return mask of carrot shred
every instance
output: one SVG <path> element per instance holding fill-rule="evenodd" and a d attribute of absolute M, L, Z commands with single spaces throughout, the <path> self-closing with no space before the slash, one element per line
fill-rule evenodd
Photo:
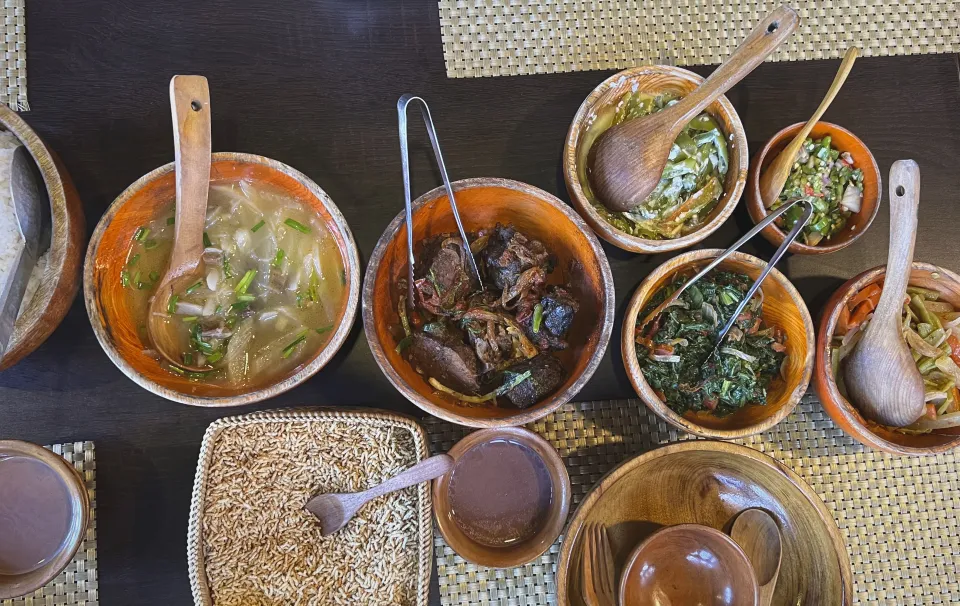
<path fill-rule="evenodd" d="M 932 420 L 937 420 L 937 410 L 935 405 L 931 403 L 925 404 L 925 411 L 924 416 Z"/>
<path fill-rule="evenodd" d="M 840 311 L 836 331 L 838 335 L 845 335 L 850 329 L 851 312 L 849 306 L 843 306 Z"/>
<path fill-rule="evenodd" d="M 953 333 L 948 337 L 947 342 L 951 349 L 951 357 L 956 364 L 960 365 L 960 340 Z"/>
<path fill-rule="evenodd" d="M 867 316 L 875 310 L 875 305 L 868 299 L 861 303 L 853 312 L 849 321 L 849 328 L 851 329 L 857 327 L 865 320 Z"/>
<path fill-rule="evenodd" d="M 879 300 L 881 289 L 877 284 L 870 284 L 855 295 L 850 301 L 849 305 L 850 309 L 854 309 L 863 302 L 869 300 L 873 300 L 874 306 L 875 307 Z"/>

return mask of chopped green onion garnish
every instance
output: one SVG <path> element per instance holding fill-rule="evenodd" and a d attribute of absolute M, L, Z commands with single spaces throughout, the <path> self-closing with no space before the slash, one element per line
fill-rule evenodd
<path fill-rule="evenodd" d="M 170 298 L 168 303 L 167 310 L 169 314 L 174 314 L 176 309 L 176 305 L 179 299 L 179 295 L 173 294 Z"/>
<path fill-rule="evenodd" d="M 185 293 L 186 295 L 190 295 L 191 294 L 197 290 L 202 287 L 203 283 L 202 281 L 198 281 L 186 289 Z"/>
<path fill-rule="evenodd" d="M 149 273 L 149 277 L 151 281 L 156 282 L 158 281 L 160 276 L 159 275 L 156 271 L 153 271 Z"/>
<path fill-rule="evenodd" d="M 341 284 L 344 285 L 346 284 L 346 279 L 345 270 L 341 269 L 340 275 L 341 279 Z"/>
<path fill-rule="evenodd" d="M 532 327 L 533 333 L 539 333 L 543 317 L 543 307 L 539 302 L 534 308 L 533 322 Z"/>
<path fill-rule="evenodd" d="M 130 287 L 130 276 L 128 271 L 124 270 L 120 272 L 121 283 L 123 287 Z"/>
<path fill-rule="evenodd" d="M 413 340 L 413 335 L 408 335 L 399 341 L 395 349 L 396 353 L 400 354 L 412 344 Z"/>
<path fill-rule="evenodd" d="M 319 334 L 323 334 L 332 330 L 333 329 L 333 325 L 317 328 L 314 330 Z"/>
<path fill-rule="evenodd" d="M 306 340 L 307 331 L 302 331 L 295 340 L 285 347 L 282 353 L 282 358 L 288 358 L 293 352 L 298 345 Z"/>
<path fill-rule="evenodd" d="M 226 256 L 224 256 L 223 266 L 224 274 L 227 279 L 230 279 L 234 277 L 231 266 L 229 262 L 226 258 Z"/>
<path fill-rule="evenodd" d="M 139 253 L 134 255 L 129 259 L 128 263 L 128 267 L 135 265 L 140 258 L 140 254 Z"/>
<path fill-rule="evenodd" d="M 142 227 L 138 227 L 134 235 L 134 240 L 141 241 L 150 233 L 150 229 L 140 226 Z"/>
<path fill-rule="evenodd" d="M 222 305 L 217 305 L 217 306 L 214 312 L 214 315 L 220 314 L 221 313 L 223 309 Z"/>
<path fill-rule="evenodd" d="M 287 218 L 284 222 L 286 225 L 302 233 L 307 234 L 311 232 L 310 228 L 306 226 L 291 218 Z"/>
<path fill-rule="evenodd" d="M 265 221 L 261 220 L 255 225 L 251 228 L 251 231 L 255 233 L 265 225 Z"/>
<path fill-rule="evenodd" d="M 223 353 L 221 351 L 217 351 L 207 357 L 207 363 L 212 364 L 216 363 L 218 361 L 223 357 Z"/>
<path fill-rule="evenodd" d="M 186 316 L 182 318 L 181 318 L 183 322 L 194 322 L 198 320 L 200 318 L 197 316 Z"/>
<path fill-rule="evenodd" d="M 183 375 L 185 374 L 185 370 L 177 366 L 171 364 L 169 367 L 171 371 L 175 372 L 176 374 Z"/>
<path fill-rule="evenodd" d="M 235 293 L 242 295 L 246 293 L 249 287 L 256 276 L 257 270 L 252 269 L 247 271 L 235 288 Z"/>
<path fill-rule="evenodd" d="M 208 247 L 206 248 L 212 247 L 212 243 L 207 233 L 208 232 L 203 232 L 203 241 L 204 247 Z"/>
<path fill-rule="evenodd" d="M 155 239 L 149 239 L 145 241 L 144 240 L 143 245 L 146 250 L 150 250 L 157 247 L 158 243 Z"/>
<path fill-rule="evenodd" d="M 171 225 L 175 224 L 175 217 L 171 216 L 172 217 L 167 218 L 166 223 L 167 225 Z"/>
<path fill-rule="evenodd" d="M 241 294 L 243 295 L 238 295 L 237 299 L 238 301 L 247 302 L 252 302 L 257 298 L 253 295 L 249 294 Z"/>
<path fill-rule="evenodd" d="M 193 363 L 193 356 L 192 352 L 184 352 L 183 355 L 183 361 L 185 365 L 192 365 Z"/>
<path fill-rule="evenodd" d="M 285 251 L 280 247 L 277 252 L 273 261 L 273 267 L 279 267 L 281 266 L 285 256 Z"/>
<path fill-rule="evenodd" d="M 141 273 L 142 272 L 138 271 L 134 274 L 133 279 L 133 283 L 139 287 L 142 282 L 141 279 Z"/>
<path fill-rule="evenodd" d="M 230 305 L 230 311 L 239 311 L 244 309 L 248 307 L 250 303 L 249 301 L 238 301 Z"/>

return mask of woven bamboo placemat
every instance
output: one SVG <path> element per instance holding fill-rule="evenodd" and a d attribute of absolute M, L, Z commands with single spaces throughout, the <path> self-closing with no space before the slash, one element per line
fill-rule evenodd
<path fill-rule="evenodd" d="M 438 0 L 444 57 L 448 76 L 456 78 L 617 69 L 649 64 L 686 65 L 721 64 L 764 14 L 782 4 L 782 0 L 478 0 Z M 775 61 L 839 58 L 851 44 L 859 46 L 864 56 L 878 56 L 960 52 L 960 3 L 956 0 L 793 0 L 787 3 L 797 9 L 802 21 L 796 33 L 770 58 Z"/>
<path fill-rule="evenodd" d="M 87 441 L 53 445 L 46 448 L 61 456 L 74 466 L 83 476 L 90 499 L 90 521 L 84 541 L 73 560 L 55 580 L 30 595 L 15 599 L 0 600 L 0 606 L 98 606 L 98 585 L 96 531 L 96 490 L 94 448 L 94 442 Z"/>
<path fill-rule="evenodd" d="M 25 17 L 26 13 L 25 4 L 26 0 L 3 0 L 2 12 L 3 20 L 3 28 L 0 37 L 0 101 L 16 111 L 26 111 L 30 109 L 27 99 L 26 37 Z"/>
<path fill-rule="evenodd" d="M 792 415 L 766 433 L 736 441 L 772 456 L 797 472 L 812 486 L 833 513 L 846 542 L 854 576 L 854 604 L 960 604 L 960 586 L 957 557 L 960 552 L 960 523 L 955 512 L 960 511 L 960 456 L 957 452 L 922 458 L 893 456 L 866 449 L 835 426 L 813 395 L 807 395 Z M 528 426 L 551 442 L 564 458 L 571 477 L 573 501 L 570 513 L 602 475 L 626 459 L 669 442 L 697 438 L 671 427 L 650 412 L 640 400 L 616 400 L 568 404 L 544 419 Z M 455 554 L 435 532 L 435 544 L 441 601 L 444 606 L 474 604 L 505 606 L 534 606 L 557 603 L 554 576 L 560 541 L 534 563 L 514 569 L 496 570 L 470 564 Z M 432 418 L 425 421 L 433 452 L 443 452 L 470 430 Z"/>

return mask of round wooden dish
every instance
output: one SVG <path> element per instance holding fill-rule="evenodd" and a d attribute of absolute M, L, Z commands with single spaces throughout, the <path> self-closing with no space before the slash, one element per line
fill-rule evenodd
<path fill-rule="evenodd" d="M 6 351 L 0 359 L 0 370 L 9 368 L 40 346 L 62 321 L 72 304 L 80 285 L 80 271 L 86 227 L 81 201 L 68 173 L 60 161 L 19 115 L 5 106 L 0 106 L 0 125 L 14 134 L 31 154 L 40 172 L 49 199 L 52 228 L 48 267 L 38 289 L 17 320 Z"/>
<path fill-rule="evenodd" d="M 810 486 L 792 471 L 768 456 L 746 447 L 729 443 L 695 440 L 665 446 L 628 460 L 604 476 L 579 505 L 566 529 L 557 566 L 558 604 L 586 606 L 581 599 L 580 580 L 584 524 L 603 523 L 608 530 L 618 575 L 635 546 L 660 528 L 680 524 L 696 523 L 727 531 L 736 515 L 748 508 L 763 508 L 776 520 L 782 532 L 783 558 L 773 603 L 777 606 L 812 605 L 850 605 L 853 601 L 851 568 L 842 537 L 829 511 Z"/>
<path fill-rule="evenodd" d="M 795 240 L 788 248 L 789 252 L 800 254 L 824 254 L 841 250 L 856 241 L 869 227 L 878 213 L 882 186 L 879 168 L 872 154 L 862 141 L 845 128 L 826 122 L 818 122 L 813 128 L 810 136 L 817 140 L 829 134 L 832 138 L 833 146 L 842 152 L 849 152 L 854 159 L 855 167 L 862 169 L 864 189 L 860 213 L 852 214 L 844 228 L 839 233 L 815 246 L 810 246 Z M 753 158 L 747 188 L 747 209 L 755 224 L 768 215 L 759 196 L 759 176 L 802 127 L 802 122 L 787 127 L 775 134 Z M 774 222 L 760 232 L 772 245 L 779 246 L 785 240 L 785 234 Z"/>
<path fill-rule="evenodd" d="M 716 249 L 703 249 L 682 254 L 662 264 L 641 283 L 628 305 L 623 325 L 621 348 L 626 370 L 634 389 L 652 411 L 672 425 L 699 436 L 723 439 L 734 439 L 765 431 L 789 415 L 805 393 L 812 374 L 814 358 L 814 332 L 812 320 L 803 299 L 786 277 L 776 269 L 771 270 L 762 286 L 764 300 L 762 310 L 765 324 L 778 326 L 787 333 L 787 379 L 777 378 L 770 385 L 767 404 L 746 406 L 732 415 L 721 417 L 702 412 L 689 412 L 682 416 L 673 411 L 655 392 L 644 378 L 637 359 L 634 332 L 640 314 L 654 294 L 682 269 L 694 273 L 723 251 Z M 767 263 L 748 254 L 736 252 L 722 262 L 716 270 L 740 272 L 755 280 Z"/>
<path fill-rule="evenodd" d="M 568 516 L 571 491 L 569 476 L 562 460 L 556 450 L 544 438 L 529 430 L 518 427 L 506 427 L 480 430 L 469 434 L 454 445 L 447 453 L 456 460 L 468 451 L 478 446 L 497 440 L 510 440 L 528 447 L 542 459 L 551 478 L 554 497 L 548 514 L 537 534 L 522 543 L 501 547 L 492 547 L 476 542 L 463 533 L 452 516 L 449 494 L 450 481 L 456 469 L 434 481 L 432 492 L 437 525 L 445 541 L 461 557 L 476 564 L 497 568 L 510 568 L 526 564 L 543 554 L 556 540 L 563 528 Z"/>
<path fill-rule="evenodd" d="M 446 421 L 474 427 L 501 427 L 526 424 L 547 415 L 574 397 L 593 374 L 607 346 L 612 330 L 615 299 L 612 275 L 607 259 L 598 241 L 576 213 L 555 197 L 535 187 L 511 180 L 494 178 L 473 178 L 452 183 L 464 228 L 469 232 L 492 227 L 498 223 L 512 225 L 528 236 L 541 241 L 558 262 L 550 278 L 551 283 L 568 282 L 581 307 L 567 336 L 570 348 L 556 353 L 568 374 L 566 381 L 555 391 L 533 406 L 523 409 L 488 406 L 467 406 L 433 389 L 395 349 L 402 335 L 397 309 L 399 292 L 396 284 L 407 275 L 407 236 L 404 212 L 399 213 L 380 238 L 369 261 L 363 288 L 363 320 L 366 337 L 375 359 L 387 378 L 405 397 L 425 411 Z M 414 242 L 416 251 L 426 238 L 457 231 L 445 190 L 439 186 L 413 202 Z"/>
<path fill-rule="evenodd" d="M 927 434 L 905 434 L 894 431 L 864 418 L 856 407 L 841 394 L 832 371 L 832 343 L 841 310 L 857 292 L 873 283 L 881 284 L 885 273 L 885 265 L 868 270 L 849 280 L 836 291 L 826 304 L 820 323 L 816 347 L 816 365 L 814 377 L 814 385 L 824 408 L 831 418 L 849 434 L 863 444 L 892 454 L 922 456 L 948 451 L 960 445 L 960 428 L 950 428 Z M 930 264 L 914 262 L 909 285 L 935 290 L 940 293 L 942 299 L 960 309 L 960 276 L 948 270 Z"/>
<path fill-rule="evenodd" d="M 175 198 L 175 174 L 173 162 L 156 169 L 131 185 L 113 202 L 96 227 L 88 249 L 84 269 L 84 299 L 92 327 L 104 351 L 123 373 L 145 389 L 170 400 L 197 406 L 234 406 L 262 401 L 291 389 L 316 373 L 329 361 L 345 341 L 354 321 L 359 299 L 359 258 L 351 231 L 336 205 L 320 187 L 305 175 L 282 163 L 261 156 L 228 152 L 212 153 L 211 182 L 234 180 L 242 178 L 271 185 L 308 204 L 320 215 L 337 242 L 343 262 L 348 295 L 329 342 L 308 361 L 286 376 L 279 377 L 274 383 L 241 391 L 229 387 L 199 383 L 164 370 L 158 359 L 143 351 L 149 346 L 142 342 L 127 304 L 127 295 L 118 277 L 125 263 L 131 240 L 138 227 L 150 221 L 160 209 L 169 205 Z"/>
<path fill-rule="evenodd" d="M 0 601 L 27 595 L 41 588 L 58 576 L 71 562 L 84 539 L 89 521 L 89 498 L 83 479 L 77 471 L 60 456 L 35 444 L 16 440 L 0 440 L 0 458 L 12 456 L 32 458 L 44 464 L 55 472 L 63 482 L 67 489 L 71 503 L 71 521 L 67 536 L 59 552 L 40 567 L 28 573 L 13 576 L 0 574 Z"/>
<path fill-rule="evenodd" d="M 671 66 L 643 66 L 622 71 L 609 77 L 594 89 L 583 102 L 570 125 L 565 143 L 563 157 L 563 171 L 567 189 L 576 208 L 598 235 L 616 246 L 632 252 L 652 254 L 687 248 L 705 239 L 731 216 L 746 184 L 748 164 L 748 145 L 743 126 L 736 111 L 726 96 L 722 96 L 705 110 L 715 118 L 726 136 L 729 154 L 729 167 L 724 186 L 724 193 L 704 223 L 693 231 L 671 240 L 654 240 L 638 237 L 619 230 L 605 220 L 597 211 L 588 199 L 584 189 L 587 179 L 587 167 L 582 160 L 598 135 L 588 136 L 588 131 L 597 119 L 598 112 L 617 103 L 620 97 L 627 92 L 638 91 L 653 93 L 671 92 L 686 96 L 703 82 L 704 78 L 688 70 Z"/>

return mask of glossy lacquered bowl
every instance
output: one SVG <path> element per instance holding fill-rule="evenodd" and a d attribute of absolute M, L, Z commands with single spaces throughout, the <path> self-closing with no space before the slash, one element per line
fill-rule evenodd
<path fill-rule="evenodd" d="M 346 301 L 334 323 L 333 334 L 325 346 L 286 376 L 277 377 L 272 383 L 241 390 L 227 386 L 201 383 L 165 370 L 156 356 L 151 354 L 138 333 L 137 322 L 127 304 L 127 295 L 119 277 L 125 264 L 131 240 L 138 227 L 150 221 L 160 209 L 169 205 L 175 198 L 175 174 L 173 162 L 149 173 L 127 188 L 109 207 L 94 231 L 87 253 L 84 269 L 84 299 L 90 321 L 99 342 L 109 357 L 125 375 L 144 388 L 167 399 L 196 406 L 232 406 L 262 401 L 291 389 L 315 374 L 330 360 L 345 341 L 354 321 L 359 301 L 360 270 L 358 252 L 351 232 L 339 209 L 322 189 L 304 174 L 282 163 L 257 155 L 220 152 L 212 154 L 211 183 L 244 179 L 277 188 L 307 205 L 317 212 L 337 243 L 344 269 Z"/>
<path fill-rule="evenodd" d="M 768 390 L 768 403 L 764 405 L 749 405 L 726 417 L 719 417 L 703 412 L 689 412 L 681 416 L 670 408 L 658 395 L 645 379 L 637 359 L 635 328 L 651 298 L 678 273 L 687 272 L 691 276 L 722 252 L 716 249 L 703 249 L 682 254 L 661 265 L 643 281 L 629 302 L 623 325 L 621 349 L 628 376 L 635 390 L 647 406 L 656 414 L 672 425 L 699 436 L 723 439 L 735 439 L 767 430 L 788 416 L 794 409 L 806 391 L 813 370 L 814 352 L 814 328 L 809 312 L 799 293 L 786 277 L 776 269 L 771 270 L 762 286 L 764 297 L 762 309 L 764 322 L 769 326 L 779 326 L 786 334 L 787 359 L 784 378 L 775 378 Z M 734 253 L 719 265 L 715 271 L 734 271 L 756 279 L 767 263 L 745 253 Z"/>
<path fill-rule="evenodd" d="M 702 76 L 688 70 L 672 66 L 643 66 L 622 71 L 609 77 L 594 89 L 583 102 L 570 125 L 563 152 L 563 172 L 568 192 L 577 210 L 600 237 L 625 250 L 638 253 L 652 254 L 685 249 L 697 244 L 719 228 L 732 214 L 744 190 L 748 169 L 748 146 L 743 126 L 735 109 L 726 97 L 722 96 L 705 109 L 717 122 L 726 136 L 729 159 L 729 166 L 720 200 L 701 225 L 675 239 L 665 240 L 646 239 L 621 231 L 606 221 L 589 200 L 588 153 L 599 134 L 590 129 L 604 109 L 614 106 L 625 93 L 633 91 L 652 93 L 670 92 L 684 96 L 696 89 L 704 80 Z"/>
<path fill-rule="evenodd" d="M 878 164 L 865 144 L 850 131 L 840 126 L 826 122 L 818 122 L 813 128 L 810 135 L 815 140 L 831 135 L 833 147 L 842 152 L 849 152 L 853 158 L 855 167 L 862 170 L 864 187 L 860 211 L 851 215 L 843 229 L 828 240 L 823 240 L 815 246 L 804 244 L 799 239 L 790 244 L 788 251 L 797 254 L 825 254 L 838 251 L 854 243 L 871 225 L 879 210 L 882 183 Z M 767 211 L 760 197 L 759 178 L 769 165 L 803 127 L 801 122 L 783 129 L 773 136 L 753 158 L 747 186 L 747 208 L 753 222 L 757 223 L 767 216 Z M 786 234 L 774 222 L 760 232 L 772 245 L 779 246 L 785 240 Z"/>
<path fill-rule="evenodd" d="M 407 232 L 404 212 L 399 213 L 382 235 L 371 256 L 364 281 L 362 310 L 365 334 L 374 358 L 388 379 L 405 397 L 428 413 L 451 422 L 474 427 L 500 427 L 525 424 L 547 415 L 574 397 L 594 373 L 607 346 L 612 329 L 615 299 L 610 266 L 599 242 L 580 217 L 554 196 L 527 184 L 499 178 L 476 178 L 453 182 L 457 206 L 466 232 L 472 232 L 498 224 L 511 225 L 530 238 L 541 241 L 558 262 L 547 282 L 568 283 L 580 306 L 566 339 L 570 347 L 557 353 L 566 373 L 566 380 L 553 392 L 527 409 L 489 406 L 465 405 L 434 389 L 396 349 L 403 335 L 397 311 L 401 293 L 398 282 L 407 276 Z M 423 195 L 412 204 L 415 255 L 424 240 L 445 233 L 456 233 L 457 229 L 445 191 L 442 186 Z"/>
<path fill-rule="evenodd" d="M 833 370 L 833 342 L 843 308 L 847 306 L 851 298 L 870 284 L 881 284 L 885 274 L 885 266 L 879 266 L 855 276 L 840 287 L 831 297 L 824 308 L 817 337 L 814 384 L 824 409 L 843 430 L 863 444 L 892 454 L 921 456 L 937 454 L 960 446 L 960 428 L 952 428 L 924 434 L 908 434 L 892 430 L 865 418 L 859 411 L 840 391 Z M 960 276 L 946 269 L 925 263 L 914 262 L 908 284 L 940 292 L 941 299 L 960 309 Z"/>

